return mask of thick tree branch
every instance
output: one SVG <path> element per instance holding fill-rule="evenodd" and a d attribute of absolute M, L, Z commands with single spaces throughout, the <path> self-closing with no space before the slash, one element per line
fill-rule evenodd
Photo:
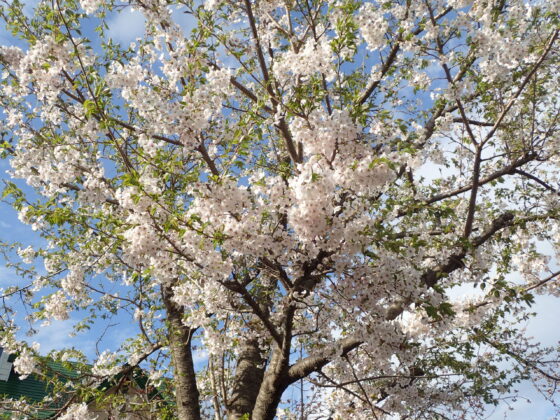
<path fill-rule="evenodd" d="M 167 315 L 169 348 L 170 348 L 174 370 L 174 382 L 178 417 L 182 420 L 201 420 L 199 393 L 196 380 L 196 372 L 194 368 L 191 345 L 194 330 L 188 327 L 183 324 L 183 312 L 180 306 L 172 300 L 173 292 L 171 288 L 167 286 L 162 286 L 162 296 Z"/>
<path fill-rule="evenodd" d="M 493 221 L 489 227 L 479 236 L 475 238 L 471 241 L 470 247 L 465 246 L 457 253 L 450 256 L 447 263 L 434 270 L 430 270 L 422 276 L 422 282 L 428 287 L 432 287 L 437 283 L 439 279 L 446 276 L 459 268 L 463 267 L 463 260 L 467 254 L 470 248 L 477 248 L 489 240 L 499 231 L 514 224 L 514 214 L 511 212 L 505 212 Z"/>
<path fill-rule="evenodd" d="M 297 362 L 289 367 L 287 380 L 289 383 L 293 383 L 302 378 L 304 378 L 325 366 L 332 361 L 333 355 L 329 354 L 322 354 L 316 355 L 309 356 Z M 339 350 L 338 354 L 344 356 L 363 344 L 363 340 L 353 337 L 349 337 L 339 341 L 336 346 Z"/>
<path fill-rule="evenodd" d="M 322 355 L 310 356 L 297 362 L 288 369 L 288 380 L 291 384 L 301 378 L 305 377 L 326 365 L 332 360 L 332 355 Z M 451 255 L 447 263 L 434 270 L 430 270 L 422 276 L 422 282 L 428 287 L 433 287 L 439 279 L 462 267 L 463 267 L 463 260 L 467 254 L 466 246 L 461 252 Z M 483 244 L 493 236 L 497 232 L 513 224 L 514 217 L 512 213 L 504 213 L 494 221 L 488 229 L 481 235 L 472 241 L 472 246 L 477 247 Z M 363 340 L 354 337 L 350 337 L 340 341 L 337 346 L 344 356 L 358 347 L 363 343 Z M 389 308 L 386 315 L 386 320 L 392 320 L 396 318 L 404 311 L 407 302 L 398 302 Z"/>
<path fill-rule="evenodd" d="M 467 213 L 467 215 L 463 235 L 464 238 L 468 238 L 471 234 L 473 225 L 476 208 L 477 195 L 480 184 L 479 180 L 480 176 L 481 162 L 482 144 L 476 146 L 475 160 L 473 165 L 472 186 Z"/>
<path fill-rule="evenodd" d="M 556 279 L 560 276 L 560 271 L 556 271 L 551 274 L 545 278 L 527 288 L 524 289 L 524 292 L 528 292 L 532 290 L 536 289 Z"/>
<path fill-rule="evenodd" d="M 513 172 L 536 182 L 542 186 L 547 190 L 552 192 L 558 195 L 560 195 L 560 191 L 554 188 L 550 185 L 534 175 L 520 169 L 515 169 Z"/>
<path fill-rule="evenodd" d="M 516 173 L 516 169 L 536 159 L 538 157 L 533 153 L 527 153 L 526 155 L 507 166 L 494 172 L 478 181 L 478 187 L 480 187 L 506 175 L 512 175 Z M 473 189 L 473 184 L 470 184 L 445 193 L 438 194 L 420 203 L 424 209 L 423 205 L 428 205 L 456 196 Z M 411 213 L 417 212 L 420 207 L 417 206 L 418 202 L 413 208 L 403 209 L 398 211 L 397 216 L 401 217 Z"/>
<path fill-rule="evenodd" d="M 240 295 L 243 299 L 251 308 L 253 312 L 259 319 L 263 324 L 271 336 L 278 345 L 281 345 L 282 341 L 282 336 L 277 330 L 270 320 L 268 315 L 263 311 L 259 304 L 245 287 L 236 281 L 229 281 L 225 282 L 220 283 L 228 289 Z"/>

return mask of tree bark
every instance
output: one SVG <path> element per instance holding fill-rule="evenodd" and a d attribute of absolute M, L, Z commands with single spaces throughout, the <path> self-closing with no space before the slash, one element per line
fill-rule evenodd
<path fill-rule="evenodd" d="M 272 357 L 270 364 L 267 369 L 264 376 L 251 418 L 251 420 L 273 420 L 274 418 L 283 393 L 289 385 L 287 374 L 289 366 L 289 359 L 281 348 L 276 347 L 274 351 Z"/>
<path fill-rule="evenodd" d="M 237 420 L 244 415 L 250 415 L 254 407 L 264 375 L 266 359 L 262 355 L 257 340 L 250 340 L 241 347 L 239 359 L 238 360 L 231 398 L 228 402 L 228 420 Z"/>
<path fill-rule="evenodd" d="M 196 382 L 196 377 L 192 355 L 191 344 L 192 337 L 194 330 L 184 325 L 182 321 L 183 315 L 183 311 L 181 307 L 171 300 L 172 290 L 168 287 L 162 287 L 163 300 L 166 308 L 168 327 L 168 337 L 174 371 L 174 382 L 178 416 L 179 420 L 201 420 L 199 401 L 199 393 Z"/>

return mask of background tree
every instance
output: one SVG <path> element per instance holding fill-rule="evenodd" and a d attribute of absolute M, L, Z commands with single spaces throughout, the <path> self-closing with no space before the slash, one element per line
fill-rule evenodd
<path fill-rule="evenodd" d="M 59 386 L 67 401 L 59 416 L 84 416 L 85 406 L 76 403 L 95 396 L 98 381 L 139 364 L 151 372 L 155 384 L 160 370 L 171 368 L 176 399 L 175 416 L 180 419 L 303 418 L 370 419 L 395 414 L 403 418 L 479 417 L 487 404 L 496 404 L 521 379 L 531 378 L 544 392 L 554 390 L 559 380 L 557 352 L 531 343 L 517 325 L 529 316 L 534 293 L 558 294 L 559 204 L 558 1 L 487 0 L 362 1 L 280 0 L 199 1 L 133 0 L 127 3 L 100 0 L 41 0 L 31 18 L 18 0 L 3 1 L 2 17 L 19 43 L 1 48 L 4 157 L 10 160 L 12 178 L 23 178 L 29 187 L 7 180 L 3 196 L 46 241 L 40 249 L 20 247 L 18 261 L 8 243 L 4 252 L 21 278 L 4 292 L 3 347 L 19 355 L 14 367 L 23 374 L 43 372 L 35 350 L 17 338 L 11 311 L 28 305 L 30 322 L 81 317 L 77 331 L 129 316 L 138 326 L 138 336 L 124 338 L 117 353 L 102 352 L 92 368 L 71 388 Z M 113 12 L 132 7 L 146 18 L 145 37 L 124 48 L 106 35 L 105 19 Z M 86 363 L 84 352 L 60 350 L 51 358 Z M 196 348 L 207 352 L 203 365 L 192 360 Z M 286 400 L 287 389 L 301 387 L 295 402 Z M 44 263 L 44 270 L 28 264 L 35 260 Z"/>

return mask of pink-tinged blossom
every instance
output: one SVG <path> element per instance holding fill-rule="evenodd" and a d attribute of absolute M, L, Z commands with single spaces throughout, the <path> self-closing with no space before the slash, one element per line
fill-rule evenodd
<path fill-rule="evenodd" d="M 17 252 L 19 256 L 20 256 L 23 262 L 27 264 L 31 264 L 33 261 L 36 254 L 34 250 L 31 246 L 26 247 L 25 249 L 19 248 Z"/>
<path fill-rule="evenodd" d="M 37 370 L 36 362 L 34 356 L 31 351 L 26 347 L 22 347 L 13 363 L 13 367 L 16 373 L 18 373 L 18 378 L 21 380 L 25 379 Z M 39 350 L 39 344 L 34 342 L 33 347 L 33 351 L 36 352 Z"/>
<path fill-rule="evenodd" d="M 73 403 L 65 410 L 63 415 L 58 418 L 64 420 L 94 420 L 99 417 L 87 409 L 89 408 L 86 403 L 82 402 L 83 403 Z"/>
<path fill-rule="evenodd" d="M 273 69 L 276 76 L 284 83 L 289 83 L 294 80 L 293 78 L 303 77 L 305 79 L 322 74 L 330 81 L 335 77 L 334 70 L 332 63 L 333 59 L 332 52 L 329 45 L 329 41 L 326 35 L 316 42 L 310 39 L 304 44 L 298 52 L 288 51 L 279 57 L 274 64 Z"/>
<path fill-rule="evenodd" d="M 7 315 L 15 296 L 30 308 L 30 320 L 68 320 L 87 314 L 77 331 L 93 322 L 110 326 L 110 317 L 130 320 L 117 351 L 101 353 L 90 372 L 73 385 L 87 396 L 98 382 L 122 372 L 124 362 L 147 369 L 151 381 L 164 381 L 157 372 L 173 372 L 174 389 L 185 389 L 188 377 L 204 416 L 242 417 L 245 412 L 259 420 L 275 415 L 293 419 L 296 406 L 287 402 L 291 384 L 303 384 L 306 416 L 366 419 L 387 416 L 461 417 L 473 411 L 479 419 L 483 403 L 510 393 L 510 380 L 535 375 L 533 359 L 555 379 L 559 373 L 546 348 L 529 343 L 516 323 L 528 316 L 534 293 L 558 296 L 558 181 L 560 160 L 557 37 L 551 16 L 559 2 L 487 1 L 356 2 L 341 0 L 303 5 L 272 1 L 182 3 L 150 0 L 117 5 L 102 1 L 82 1 L 79 13 L 54 13 L 17 28 L 37 28 L 41 40 L 25 35 L 20 47 L 0 47 L 3 153 L 9 158 L 9 177 L 24 181 L 6 184 L 5 198 L 17 211 L 19 220 L 43 237 L 40 249 L 14 243 L 13 265 L 26 281 L 5 287 Z M 146 33 L 125 49 L 91 33 L 78 37 L 80 27 L 89 17 L 131 7 L 144 15 Z M 17 368 L 24 375 L 34 371 L 33 352 L 17 341 L 13 330 L 2 334 L 2 346 L 21 354 Z M 250 386 L 261 389 L 243 413 L 233 413 L 235 395 L 249 396 Z M 92 418 L 84 403 L 69 406 L 62 418 Z M 61 361 L 87 360 L 78 349 L 60 353 Z M 182 363 L 196 357 L 194 373 Z M 176 391 L 178 411 L 186 401 Z M 45 271 L 30 264 L 41 258 Z M 508 371 L 504 358 L 518 364 Z M 554 379 L 540 389 L 554 390 Z M 277 386 L 279 395 L 264 399 Z M 267 415 L 256 412 L 267 403 Z"/>
<path fill-rule="evenodd" d="M 100 354 L 97 360 L 91 370 L 92 374 L 103 377 L 108 376 L 113 376 L 120 372 L 121 367 L 116 362 L 117 358 L 116 354 L 107 350 Z"/>
<path fill-rule="evenodd" d="M 388 28 L 388 25 L 384 16 L 384 13 L 380 6 L 372 3 L 367 3 L 362 5 L 359 12 L 357 20 L 360 30 L 362 36 L 367 45 L 367 47 L 371 52 L 382 48 L 385 43 L 385 34 Z"/>
<path fill-rule="evenodd" d="M 65 320 L 69 319 L 69 303 L 68 299 L 63 291 L 61 289 L 55 293 L 47 297 L 44 306 L 44 310 L 45 318 L 47 319 L 46 324 L 48 324 L 50 319 L 59 320 L 57 321 Z"/>

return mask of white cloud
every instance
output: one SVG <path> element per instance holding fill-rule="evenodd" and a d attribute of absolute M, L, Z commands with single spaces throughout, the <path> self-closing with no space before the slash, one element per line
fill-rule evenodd
<path fill-rule="evenodd" d="M 131 11 L 131 9 L 125 9 L 113 16 L 108 22 L 109 29 L 107 33 L 108 37 L 121 44 L 124 46 L 128 46 L 133 41 L 137 38 L 144 36 L 145 26 L 145 18 L 139 11 Z"/>
<path fill-rule="evenodd" d="M 63 348 L 74 347 L 85 352 L 86 356 L 91 357 L 94 355 L 95 347 L 93 342 L 91 339 L 79 335 L 75 336 L 70 336 L 73 331 L 73 326 L 76 322 L 76 320 L 70 319 L 69 320 L 59 321 L 52 321 L 51 325 L 39 327 L 36 335 L 32 336 L 29 340 L 40 344 L 40 350 L 41 354 L 45 354 L 53 350 L 62 350 Z"/>
<path fill-rule="evenodd" d="M 130 9 L 124 9 L 111 17 L 108 22 L 109 29 L 106 35 L 123 46 L 127 46 L 133 41 L 144 36 L 146 19 L 142 13 L 138 11 L 133 11 Z M 171 9 L 173 21 L 181 27 L 187 37 L 196 25 L 196 20 L 191 15 L 184 13 L 181 8 L 175 7 Z"/>

